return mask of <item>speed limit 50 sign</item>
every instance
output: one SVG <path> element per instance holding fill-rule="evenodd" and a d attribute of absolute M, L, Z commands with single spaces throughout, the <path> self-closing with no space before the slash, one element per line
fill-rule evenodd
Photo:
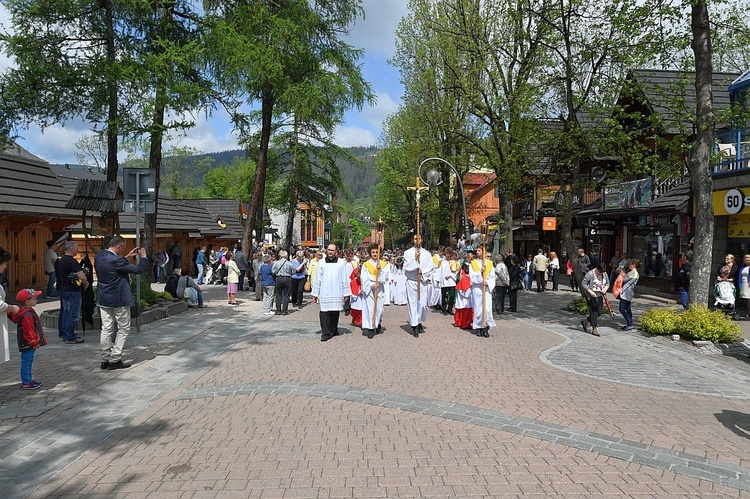
<path fill-rule="evenodd" d="M 734 215 L 742 213 L 750 213 L 750 188 L 746 189 L 747 193 L 740 189 L 736 188 L 722 191 L 716 191 L 713 193 L 714 215 Z"/>

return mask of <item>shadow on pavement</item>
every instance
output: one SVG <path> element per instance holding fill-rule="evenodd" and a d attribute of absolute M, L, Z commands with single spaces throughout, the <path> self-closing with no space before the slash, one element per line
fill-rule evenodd
<path fill-rule="evenodd" d="M 719 422 L 736 434 L 750 440 L 750 414 L 728 410 L 724 410 L 720 413 L 716 413 L 715 416 Z"/>

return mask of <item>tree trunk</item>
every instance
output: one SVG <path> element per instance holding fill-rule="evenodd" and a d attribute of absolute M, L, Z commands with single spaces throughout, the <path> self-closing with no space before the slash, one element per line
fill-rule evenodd
<path fill-rule="evenodd" d="M 245 246 L 244 250 L 246 254 L 250 254 L 250 241 L 252 241 L 252 231 L 257 226 L 256 220 L 262 220 L 263 214 L 260 209 L 263 207 L 267 169 L 267 160 L 272 124 L 273 109 L 275 101 L 272 89 L 268 88 L 263 90 L 261 98 L 261 134 L 259 152 L 251 198 L 248 219 L 245 231 Z M 256 233 L 256 241 L 262 240 L 262 233 Z M 263 231 L 259 227 L 258 231 Z"/>
<path fill-rule="evenodd" d="M 696 218 L 693 251 L 693 269 L 690 279 L 689 303 L 708 305 L 712 272 L 712 251 L 714 231 L 714 216 L 712 196 L 713 181 L 710 162 L 710 156 L 713 145 L 715 130 L 712 89 L 713 77 L 709 17 L 706 0 L 694 0 L 692 4 L 691 19 L 693 38 L 691 45 L 695 56 L 696 74 L 695 84 L 697 101 L 696 118 L 696 134 L 688 167 L 691 177 L 691 184 L 696 205 Z"/>
<path fill-rule="evenodd" d="M 117 181 L 118 167 L 118 91 L 117 82 L 113 72 L 113 68 L 117 63 L 116 56 L 114 18 L 112 0 L 105 0 L 101 3 L 105 10 L 107 63 L 110 66 L 106 77 L 107 82 L 108 102 L 107 139 L 107 181 L 112 182 Z"/>
<path fill-rule="evenodd" d="M 160 78 L 157 83 L 157 89 L 155 98 L 156 102 L 156 107 L 151 128 L 150 141 L 149 168 L 154 172 L 155 178 L 155 187 L 154 200 L 157 212 L 153 214 L 146 214 L 144 225 L 144 240 L 142 244 L 147 251 L 148 256 L 151 262 L 155 261 L 154 255 L 160 248 L 156 247 L 156 240 L 155 242 L 158 211 L 158 198 L 160 187 L 165 107 L 165 87 L 163 78 Z M 143 274 L 144 278 L 151 282 L 153 275 L 153 266 L 149 266 Z"/>

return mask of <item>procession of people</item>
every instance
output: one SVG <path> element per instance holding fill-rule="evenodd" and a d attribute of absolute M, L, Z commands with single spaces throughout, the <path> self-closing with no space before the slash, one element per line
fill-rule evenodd
<path fill-rule="evenodd" d="M 383 332 L 382 318 L 386 306 L 406 306 L 405 320 L 413 337 L 417 338 L 425 332 L 428 309 L 432 308 L 452 317 L 454 327 L 471 331 L 476 336 L 488 338 L 490 329 L 495 327 L 493 300 L 497 300 L 496 285 L 496 268 L 483 246 L 465 248 L 458 252 L 450 247 L 438 247 L 431 252 L 424 248 L 420 236 L 414 236 L 412 246 L 405 251 L 382 251 L 379 243 L 371 243 L 366 250 L 340 249 L 334 243 L 327 246 L 325 259 L 320 262 L 311 284 L 312 302 L 320 305 L 321 341 L 327 341 L 337 335 L 340 311 L 351 317 L 351 325 L 361 328 L 363 336 L 372 339 Z M 508 310 L 515 311 L 515 305 Z"/>

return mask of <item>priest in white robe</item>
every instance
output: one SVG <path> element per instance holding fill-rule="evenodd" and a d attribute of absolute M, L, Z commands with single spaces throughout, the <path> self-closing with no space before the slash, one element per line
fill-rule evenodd
<path fill-rule="evenodd" d="M 312 288 L 313 303 L 318 303 L 320 307 L 319 316 L 321 327 L 321 341 L 327 341 L 338 334 L 338 326 L 340 313 L 344 308 L 344 303 L 349 300 L 350 290 L 350 282 L 346 267 L 346 261 L 337 257 L 337 249 L 335 244 L 329 244 L 326 250 L 326 257 L 318 262 Z"/>

